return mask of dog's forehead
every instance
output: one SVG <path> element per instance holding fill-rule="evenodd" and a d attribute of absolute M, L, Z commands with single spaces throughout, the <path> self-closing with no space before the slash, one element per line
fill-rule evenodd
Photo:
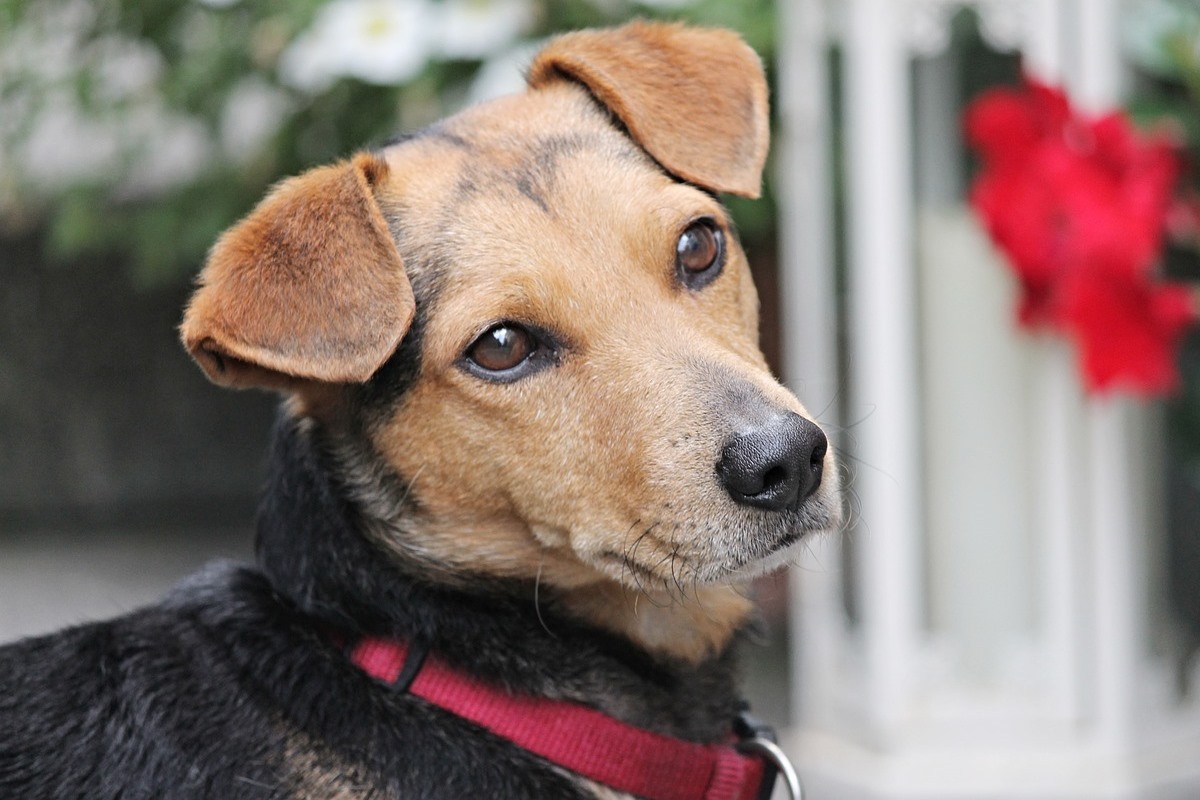
<path fill-rule="evenodd" d="M 456 275 L 490 274 L 488 280 L 526 268 L 555 269 L 569 263 L 575 278 L 606 271 L 605 261 L 637 249 L 673 247 L 672 232 L 682 217 L 722 211 L 713 197 L 672 177 L 650 158 L 583 88 L 566 82 L 472 107 L 385 151 L 391 166 L 389 184 L 381 189 L 381 198 L 408 273 L 419 282 L 423 275 L 453 267 Z"/>
<path fill-rule="evenodd" d="M 417 218 L 437 215 L 439 229 L 459 221 L 465 206 L 482 204 L 490 214 L 506 203 L 516 215 L 535 208 L 548 215 L 603 191 L 603 186 L 590 193 L 585 186 L 555 197 L 559 174 L 572 170 L 599 177 L 598 173 L 621 172 L 628 178 L 636 175 L 669 180 L 665 172 L 631 140 L 581 86 L 566 83 L 486 102 L 459 113 L 385 151 L 395 178 L 390 192 L 408 228 L 423 226 Z"/>
<path fill-rule="evenodd" d="M 588 123 L 604 121 L 608 115 L 601 105 L 580 85 L 564 82 L 539 89 L 502 96 L 466 108 L 433 127 L 451 127 L 456 130 L 473 132 L 483 139 L 508 137 L 515 134 L 573 130 Z"/>

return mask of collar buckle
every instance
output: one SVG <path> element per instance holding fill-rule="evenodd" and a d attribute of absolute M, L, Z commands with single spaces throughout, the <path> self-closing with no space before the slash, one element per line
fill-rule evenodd
<path fill-rule="evenodd" d="M 777 779 L 782 778 L 790 800 L 803 800 L 803 791 L 797 771 L 783 750 L 779 747 L 775 730 L 771 725 L 742 710 L 735 718 L 733 727 L 738 740 L 735 746 L 740 752 L 760 758 L 764 763 L 764 774 L 761 789 L 757 800 L 770 800 Z"/>

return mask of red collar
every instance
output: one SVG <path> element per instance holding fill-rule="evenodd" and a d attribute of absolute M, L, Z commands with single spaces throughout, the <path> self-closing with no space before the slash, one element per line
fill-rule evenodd
<path fill-rule="evenodd" d="M 435 656 L 416 653 L 410 662 L 404 642 L 366 636 L 347 650 L 351 661 L 375 679 L 397 687 L 469 721 L 569 771 L 616 790 L 650 800 L 755 800 L 769 796 L 775 769 L 757 756 L 743 754 L 735 745 L 702 745 L 657 734 L 619 721 L 592 708 L 571 702 L 509 693 L 485 685 L 445 665 Z M 742 732 L 743 742 L 756 742 L 755 733 Z"/>

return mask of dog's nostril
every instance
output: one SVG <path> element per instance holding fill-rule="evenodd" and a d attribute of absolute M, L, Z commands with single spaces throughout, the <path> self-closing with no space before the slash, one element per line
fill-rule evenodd
<path fill-rule="evenodd" d="M 780 466 L 771 467 L 763 476 L 762 481 L 762 491 L 767 491 L 785 482 L 788 478 L 788 473 L 786 469 Z"/>
<path fill-rule="evenodd" d="M 823 463 L 828 447 L 827 439 L 822 435 L 821 439 L 813 449 L 809 464 L 811 469 L 820 470 L 823 468 Z"/>

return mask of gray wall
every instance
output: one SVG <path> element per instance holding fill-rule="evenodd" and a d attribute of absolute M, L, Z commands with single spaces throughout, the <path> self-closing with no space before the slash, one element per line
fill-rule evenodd
<path fill-rule="evenodd" d="M 175 329 L 190 288 L 186 278 L 166 287 L 135 287 L 119 264 L 101 260 L 45 267 L 32 241 L 0 240 L 0 534 L 28 527 L 96 521 L 188 524 L 246 523 L 261 479 L 267 435 L 276 401 L 271 394 L 223 390 L 209 384 L 179 345 Z"/>

